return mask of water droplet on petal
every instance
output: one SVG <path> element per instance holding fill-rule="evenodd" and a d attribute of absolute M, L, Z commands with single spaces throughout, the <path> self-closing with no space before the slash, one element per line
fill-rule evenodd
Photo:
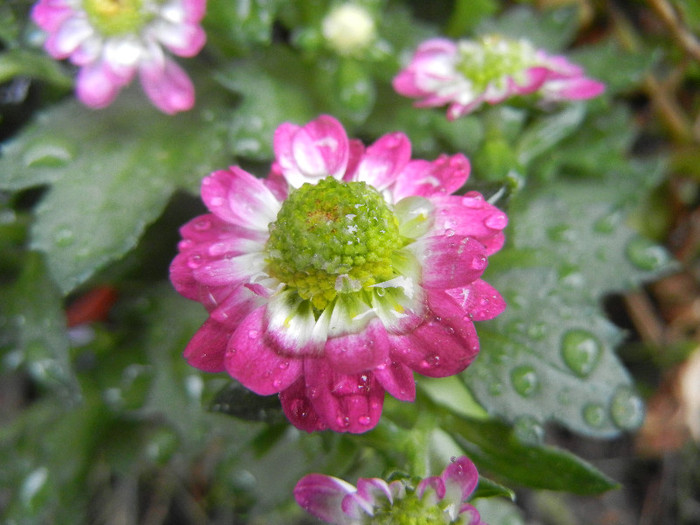
<path fill-rule="evenodd" d="M 500 230 L 504 229 L 507 224 L 507 216 L 500 212 L 488 216 L 484 221 L 484 224 L 488 227 L 493 229 Z"/>
<path fill-rule="evenodd" d="M 516 368 L 511 372 L 511 380 L 513 387 L 517 393 L 524 397 L 529 397 L 536 392 L 539 386 L 539 380 L 534 368 L 528 365 L 524 365 Z"/>
<path fill-rule="evenodd" d="M 255 330 L 249 330 L 248 332 L 248 336 L 250 340 L 257 339 L 259 336 L 259 331 Z"/>
<path fill-rule="evenodd" d="M 583 411 L 583 417 L 585 422 L 592 427 L 597 428 L 602 427 L 605 422 L 606 416 L 606 412 L 603 406 L 597 403 L 589 403 L 584 406 Z"/>
<path fill-rule="evenodd" d="M 625 385 L 618 387 L 612 399 L 610 407 L 610 413 L 614 423 L 622 429 L 629 430 L 637 428 L 642 422 L 644 418 L 644 404 L 641 398 L 635 393 L 631 387 Z"/>
<path fill-rule="evenodd" d="M 440 356 L 437 354 L 433 354 L 426 357 L 420 364 L 421 368 L 425 369 L 437 367 L 440 363 Z"/>
<path fill-rule="evenodd" d="M 196 269 L 200 267 L 203 263 L 203 260 L 202 256 L 198 253 L 193 253 L 188 257 L 187 262 L 187 266 L 191 269 Z"/>
<path fill-rule="evenodd" d="M 278 388 L 282 385 L 282 381 L 278 378 L 277 378 L 273 380 L 273 387 Z"/>
<path fill-rule="evenodd" d="M 289 361 L 283 361 L 278 365 L 279 369 L 283 370 L 288 369 L 290 365 Z"/>
<path fill-rule="evenodd" d="M 371 422 L 371 418 L 368 416 L 361 416 L 358 420 L 360 424 L 365 425 L 365 426 L 370 424 Z"/>
<path fill-rule="evenodd" d="M 346 428 L 350 425 L 350 421 L 348 416 L 338 416 L 336 419 L 336 423 L 340 426 L 344 428 Z"/>
<path fill-rule="evenodd" d="M 662 247 L 647 239 L 639 237 L 631 240 L 626 247 L 626 253 L 631 263 L 643 270 L 651 271 L 659 268 L 670 260 L 667 253 Z"/>
<path fill-rule="evenodd" d="M 198 231 L 204 231 L 208 230 L 211 226 L 211 221 L 207 218 L 198 218 L 200 219 L 196 219 L 193 225 L 194 229 Z"/>
<path fill-rule="evenodd" d="M 581 329 L 575 329 L 567 332 L 563 338 L 561 351 L 564 362 L 578 377 L 586 377 L 591 374 L 599 362 L 602 352 L 602 348 L 601 344 L 595 336 L 589 332 Z"/>
<path fill-rule="evenodd" d="M 446 230 L 445 228 L 444 235 L 447 237 L 451 237 L 455 235 L 455 230 L 451 229 L 452 228 L 447 228 Z"/>

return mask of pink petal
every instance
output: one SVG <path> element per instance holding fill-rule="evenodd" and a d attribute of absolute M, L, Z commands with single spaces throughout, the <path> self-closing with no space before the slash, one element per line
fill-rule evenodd
<path fill-rule="evenodd" d="M 316 411 L 306 393 L 305 379 L 301 377 L 295 383 L 285 390 L 281 392 L 279 396 L 284 413 L 292 424 L 299 429 L 310 433 L 327 429 L 328 425 L 320 419 Z"/>
<path fill-rule="evenodd" d="M 63 23 L 74 14 L 74 10 L 69 6 L 65 0 L 41 0 L 33 6 L 31 13 L 31 18 L 40 28 L 49 33 L 55 33 Z"/>
<path fill-rule="evenodd" d="M 351 484 L 337 478 L 320 474 L 310 474 L 303 477 L 297 484 L 294 490 L 294 497 L 299 505 L 312 515 L 326 522 L 343 525 L 351 523 L 350 519 L 342 512 L 341 503 L 346 495 L 354 493 L 355 489 Z"/>
<path fill-rule="evenodd" d="M 384 388 L 387 392 L 397 399 L 404 401 L 412 402 L 415 400 L 416 388 L 412 370 L 408 367 L 396 361 L 388 359 L 387 362 L 374 369 L 373 373 L 377 380 Z"/>
<path fill-rule="evenodd" d="M 426 321 L 412 332 L 402 335 L 389 335 L 392 346 L 392 358 L 401 362 L 419 373 L 431 377 L 445 377 L 459 373 L 471 363 L 479 352 L 479 341 L 472 322 L 467 315 L 451 297 L 444 292 L 433 290 L 427 296 L 432 315 L 428 315 Z"/>
<path fill-rule="evenodd" d="M 298 187 L 305 182 L 311 182 L 330 176 L 341 179 L 348 163 L 348 137 L 342 125 L 334 117 L 323 115 L 301 127 L 289 123 L 285 123 L 279 126 L 275 132 L 274 141 L 274 149 L 277 162 L 283 175 L 292 186 Z"/>
<path fill-rule="evenodd" d="M 438 236 L 427 239 L 426 260 L 423 271 L 423 285 L 428 288 L 438 288 L 443 289 L 454 288 L 467 285 L 480 277 L 486 268 L 488 263 L 485 249 L 483 244 L 472 238 L 453 235 L 451 236 Z"/>
<path fill-rule="evenodd" d="M 559 80 L 548 82 L 544 90 L 544 95 L 547 100 L 579 100 L 592 98 L 601 95 L 605 90 L 605 85 L 597 81 L 589 79 L 585 77 L 581 77 L 565 80 Z"/>
<path fill-rule="evenodd" d="M 403 133 L 395 132 L 381 137 L 373 144 L 368 147 L 353 176 L 353 180 L 365 182 L 379 190 L 383 190 L 393 183 L 411 158 L 411 146 L 410 141 Z"/>
<path fill-rule="evenodd" d="M 481 517 L 477 509 L 468 503 L 464 503 L 460 508 L 459 513 L 460 516 L 463 515 L 460 522 L 466 525 L 489 525 L 481 520 Z"/>
<path fill-rule="evenodd" d="M 81 68 L 78 74 L 76 85 L 77 96 L 82 103 L 93 108 L 102 108 L 108 106 L 116 97 L 123 85 L 122 79 L 113 76 L 106 67 L 100 64 L 92 64 Z"/>
<path fill-rule="evenodd" d="M 182 4 L 185 10 L 186 16 L 186 21 L 191 23 L 195 23 L 200 21 L 204 16 L 206 12 L 206 0 L 183 0 Z"/>
<path fill-rule="evenodd" d="M 351 374 L 373 369 L 387 359 L 390 346 L 386 331 L 382 323 L 377 319 L 370 323 L 363 332 L 330 338 L 326 344 L 324 350 L 325 356 L 332 368 L 337 372 Z"/>
<path fill-rule="evenodd" d="M 244 281 L 247 281 L 257 274 L 263 271 L 265 263 L 264 256 L 260 253 L 249 253 L 249 254 L 212 260 L 209 260 L 197 268 L 193 269 L 194 278 L 200 283 L 207 286 L 236 286 Z M 187 262 L 191 264 L 191 259 Z"/>
<path fill-rule="evenodd" d="M 265 300 L 245 285 L 241 285 L 236 288 L 212 311 L 210 315 L 212 319 L 228 326 L 237 326 L 245 318 L 256 309 L 264 304 Z"/>
<path fill-rule="evenodd" d="M 172 52 L 178 56 L 187 57 L 192 57 L 196 55 L 200 52 L 206 41 L 206 35 L 201 26 L 194 24 L 182 24 L 176 25 L 168 24 L 167 28 L 163 28 L 157 32 L 159 40 Z"/>
<path fill-rule="evenodd" d="M 503 230 L 508 222 L 507 216 L 502 211 L 485 201 L 479 193 L 471 191 L 462 196 L 438 196 L 431 199 L 436 207 L 434 232 L 443 232 L 468 237 L 473 237 L 486 246 L 488 256 L 502 248 L 504 240 Z"/>
<path fill-rule="evenodd" d="M 157 62 L 143 62 L 139 68 L 142 87 L 155 106 L 166 114 L 172 114 L 183 111 L 187 111 L 193 107 L 195 98 L 194 87 L 190 79 L 184 70 L 174 62 L 167 59 L 163 65 Z"/>
<path fill-rule="evenodd" d="M 445 488 L 444 481 L 439 477 L 434 476 L 423 479 L 416 488 L 416 493 L 419 499 L 423 499 L 427 492 L 428 492 L 430 500 L 425 500 L 424 505 L 428 506 L 433 505 L 442 500 L 445 495 Z"/>
<path fill-rule="evenodd" d="M 208 319 L 195 334 L 184 350 L 184 356 L 188 363 L 192 366 L 206 372 L 222 372 L 225 370 L 224 359 L 228 342 L 231 334 L 230 330 L 214 320 Z"/>
<path fill-rule="evenodd" d="M 54 58 L 63 59 L 69 57 L 72 53 L 78 49 L 80 45 L 94 33 L 92 27 L 84 20 L 80 18 L 67 18 L 60 26 L 56 32 L 50 35 L 45 44 L 45 48 Z"/>
<path fill-rule="evenodd" d="M 281 205 L 274 195 L 261 180 L 256 178 L 235 165 L 227 170 L 216 171 L 203 180 L 201 191 L 202 198 L 209 209 L 220 218 L 227 222 L 250 229 L 267 232 L 269 223 L 274 221 Z"/>
<path fill-rule="evenodd" d="M 314 358 L 306 358 L 304 364 L 304 371 L 306 382 L 307 394 L 320 418 L 327 424 L 329 428 L 337 432 L 362 433 L 372 429 L 379 421 L 383 405 L 384 391 L 371 372 L 356 374 L 341 374 L 333 371 L 326 359 Z"/>
<path fill-rule="evenodd" d="M 271 395 L 285 390 L 297 380 L 302 374 L 302 364 L 301 360 L 279 355 L 266 343 L 264 335 L 265 325 L 264 321 L 265 307 L 260 307 L 247 316 L 233 334 L 228 344 L 225 360 L 226 369 L 229 374 L 240 382 L 247 388 L 260 395 Z"/>
<path fill-rule="evenodd" d="M 499 292 L 485 281 L 479 279 L 468 285 L 463 287 L 447 290 L 446 291 L 457 303 L 463 311 L 468 312 L 469 317 L 474 321 L 482 321 L 492 319 L 504 311 L 506 304 Z"/>
<path fill-rule="evenodd" d="M 395 202 L 405 197 L 416 195 L 427 197 L 442 194 L 451 194 L 462 186 L 469 176 L 470 166 L 469 160 L 463 154 L 457 154 L 452 156 L 442 155 L 434 161 L 416 160 L 409 162 L 400 174 L 392 191 Z"/>
<path fill-rule="evenodd" d="M 444 482 L 446 490 L 445 496 L 452 503 L 456 505 L 461 503 L 467 499 L 475 489 L 479 480 L 479 474 L 474 464 L 467 457 L 462 456 L 449 464 L 444 470 L 441 477 Z"/>

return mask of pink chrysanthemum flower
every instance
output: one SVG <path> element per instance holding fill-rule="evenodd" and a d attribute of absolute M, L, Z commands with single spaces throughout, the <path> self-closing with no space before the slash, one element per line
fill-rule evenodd
<path fill-rule="evenodd" d="M 56 59 L 68 59 L 80 68 L 77 78 L 77 96 L 85 105 L 95 108 L 106 107 L 113 101 L 121 89 L 130 83 L 138 71 L 144 90 L 154 105 L 164 112 L 170 114 L 190 109 L 194 103 L 194 88 L 190 79 L 183 69 L 165 55 L 163 46 L 177 56 L 190 57 L 196 55 L 205 43 L 205 34 L 199 23 L 205 12 L 206 0 L 41 0 L 33 7 L 32 18 L 48 35 L 45 45 L 46 50 Z"/>
<path fill-rule="evenodd" d="M 571 63 L 564 56 L 553 56 L 535 48 L 526 40 L 511 40 L 503 37 L 491 35 L 477 40 L 461 40 L 456 42 L 441 38 L 427 40 L 418 47 L 409 65 L 394 78 L 393 85 L 398 94 L 420 99 L 415 105 L 419 107 L 432 107 L 448 105 L 447 118 L 452 120 L 476 110 L 482 103 L 497 104 L 508 98 L 537 92 L 545 102 L 593 98 L 604 91 L 604 85 L 585 76 L 582 68 Z"/>
<path fill-rule="evenodd" d="M 443 156 L 434 161 L 411 160 L 411 144 L 402 133 L 386 134 L 366 149 L 358 140 L 349 140 L 341 123 L 329 116 L 322 116 L 306 125 L 282 124 L 274 135 L 275 160 L 270 176 L 262 181 L 238 167 L 212 173 L 202 182 L 202 197 L 211 213 L 196 218 L 181 228 L 180 252 L 171 264 L 171 279 L 180 294 L 203 303 L 211 315 L 184 351 L 190 364 L 205 371 L 225 371 L 260 396 L 279 393 L 283 409 L 293 424 L 307 431 L 329 429 L 359 433 L 373 428 L 380 418 L 385 390 L 400 400 L 412 401 L 416 395 L 412 370 L 431 377 L 451 376 L 465 369 L 479 352 L 479 342 L 472 322 L 496 317 L 505 306 L 501 296 L 480 278 L 490 255 L 502 247 L 507 216 L 474 191 L 462 196 L 449 195 L 465 183 L 471 166 L 463 155 Z"/>
<path fill-rule="evenodd" d="M 440 475 L 423 479 L 415 487 L 407 481 L 399 480 L 390 483 L 378 478 L 358 478 L 357 488 L 338 478 L 320 474 L 308 474 L 297 483 L 294 492 L 297 503 L 312 515 L 326 522 L 338 525 L 361 525 L 365 524 L 382 525 L 447 524 L 484 525 L 477 510 L 466 501 L 478 485 L 478 471 L 468 458 L 463 456 L 449 464 Z"/>

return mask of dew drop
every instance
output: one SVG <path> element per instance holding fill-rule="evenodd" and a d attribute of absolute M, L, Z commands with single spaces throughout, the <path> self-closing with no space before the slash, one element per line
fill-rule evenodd
<path fill-rule="evenodd" d="M 547 234 L 550 239 L 555 242 L 561 243 L 562 242 L 573 242 L 576 236 L 575 232 L 569 226 L 565 224 L 560 224 L 547 228 Z"/>
<path fill-rule="evenodd" d="M 433 354 L 426 357 L 420 364 L 421 368 L 425 369 L 438 367 L 440 363 L 440 356 L 437 354 Z"/>
<path fill-rule="evenodd" d="M 635 393 L 631 387 L 624 385 L 617 389 L 612 399 L 610 407 L 610 413 L 614 423 L 620 428 L 626 430 L 631 430 L 637 428 L 642 422 L 644 418 L 644 404 L 641 398 Z"/>
<path fill-rule="evenodd" d="M 537 340 L 541 340 L 545 338 L 546 334 L 546 324 L 542 322 L 538 322 L 531 325 L 527 328 L 527 335 L 533 339 Z"/>
<path fill-rule="evenodd" d="M 489 384 L 488 388 L 489 392 L 492 396 L 497 396 L 501 395 L 503 390 L 503 386 L 501 382 L 497 381 L 494 381 Z"/>
<path fill-rule="evenodd" d="M 213 207 L 219 207 L 223 205 L 225 201 L 222 197 L 212 197 L 210 200 L 209 204 Z"/>
<path fill-rule="evenodd" d="M 259 336 L 259 331 L 255 330 L 249 330 L 248 332 L 248 336 L 250 340 L 257 339 Z"/>
<path fill-rule="evenodd" d="M 603 406 L 597 403 L 589 403 L 584 406 L 582 414 L 585 422 L 592 427 L 597 428 L 602 427 L 605 422 L 606 416 L 606 412 Z"/>
<path fill-rule="evenodd" d="M 367 426 L 368 425 L 371 423 L 371 418 L 368 416 L 361 416 L 358 420 L 360 424 Z"/>
<path fill-rule="evenodd" d="M 208 230 L 211 226 L 211 222 L 209 219 L 205 218 L 198 218 L 200 219 L 196 219 L 193 225 L 194 229 L 198 231 L 204 231 Z"/>
<path fill-rule="evenodd" d="M 591 374 L 599 362 L 602 352 L 601 344 L 595 336 L 587 331 L 579 329 L 569 330 L 564 336 L 562 343 L 562 357 L 566 365 L 579 377 L 586 377 Z"/>
<path fill-rule="evenodd" d="M 524 365 L 516 368 L 511 372 L 511 380 L 513 387 L 517 393 L 524 397 L 529 397 L 537 391 L 539 387 L 539 380 L 534 368 L 528 365 Z"/>
<path fill-rule="evenodd" d="M 349 427 L 350 423 L 349 417 L 347 416 L 343 417 L 339 415 L 336 419 L 336 423 L 341 427 L 345 428 Z"/>
<path fill-rule="evenodd" d="M 319 396 L 319 392 L 317 388 L 315 387 L 311 387 L 307 392 L 308 398 L 314 400 L 312 399 L 317 399 Z"/>
<path fill-rule="evenodd" d="M 520 416 L 514 423 L 513 431 L 517 440 L 526 445 L 538 446 L 542 444 L 544 440 L 544 428 L 536 418 L 532 416 Z"/>
<path fill-rule="evenodd" d="M 273 380 L 273 383 L 272 383 L 275 388 L 280 388 L 282 384 L 282 383 L 281 379 L 277 378 Z"/>
<path fill-rule="evenodd" d="M 449 228 L 447 228 L 446 230 L 445 228 L 444 235 L 447 237 L 451 237 L 455 235 L 455 231 L 453 229 Z"/>
<path fill-rule="evenodd" d="M 202 256 L 198 253 L 193 253 L 188 257 L 187 262 L 187 266 L 191 269 L 196 269 L 200 267 L 203 263 L 203 261 Z"/>
<path fill-rule="evenodd" d="M 279 369 L 283 370 L 288 369 L 290 365 L 289 361 L 283 361 L 278 365 Z"/>
<path fill-rule="evenodd" d="M 61 228 L 55 233 L 54 240 L 56 246 L 61 247 L 67 247 L 73 244 L 74 240 L 74 233 L 71 229 L 67 228 Z"/>
<path fill-rule="evenodd" d="M 25 151 L 23 156 L 23 160 L 26 167 L 58 167 L 66 165 L 73 159 L 74 155 L 73 147 L 69 144 L 57 137 L 49 140 L 42 140 L 42 142 L 30 145 Z"/>
<path fill-rule="evenodd" d="M 626 254 L 632 264 L 643 270 L 651 271 L 659 268 L 668 262 L 669 258 L 666 251 L 660 246 L 650 240 L 639 237 L 630 241 L 626 247 Z"/>
<path fill-rule="evenodd" d="M 499 212 L 488 216 L 484 221 L 484 224 L 488 227 L 493 229 L 500 230 L 504 229 L 507 224 L 507 218 L 505 214 Z"/>
<path fill-rule="evenodd" d="M 615 211 L 604 216 L 597 220 L 594 224 L 594 230 L 599 233 L 607 234 L 612 233 L 621 220 L 622 216 L 619 211 Z"/>

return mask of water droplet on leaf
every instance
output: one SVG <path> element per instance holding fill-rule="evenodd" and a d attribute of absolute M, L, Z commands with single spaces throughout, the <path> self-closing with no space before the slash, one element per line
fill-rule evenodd
<path fill-rule="evenodd" d="M 602 353 L 602 347 L 599 341 L 594 335 L 587 331 L 579 329 L 569 330 L 564 336 L 562 343 L 562 357 L 567 366 L 579 377 L 586 377 L 591 374 L 597 365 Z"/>
<path fill-rule="evenodd" d="M 630 241 L 626 247 L 626 253 L 631 263 L 643 270 L 651 271 L 659 268 L 670 260 L 667 253 L 663 248 L 652 241 L 644 238 L 638 237 Z"/>
<path fill-rule="evenodd" d="M 536 418 L 532 416 L 521 416 L 515 421 L 513 430 L 516 437 L 522 444 L 536 446 L 541 445 L 544 439 L 544 428 Z"/>
<path fill-rule="evenodd" d="M 67 228 L 61 228 L 55 233 L 54 240 L 55 244 L 59 247 L 67 247 L 74 243 L 74 233 L 71 229 Z"/>
<path fill-rule="evenodd" d="M 605 422 L 606 416 L 606 412 L 603 406 L 599 404 L 595 403 L 589 403 L 584 406 L 583 411 L 583 417 L 586 423 L 592 427 L 597 428 L 601 427 Z"/>
<path fill-rule="evenodd" d="M 644 404 L 641 398 L 635 393 L 631 387 L 626 385 L 618 387 L 612 399 L 610 407 L 610 413 L 614 423 L 623 430 L 631 430 L 637 428 L 642 422 L 644 418 Z"/>
<path fill-rule="evenodd" d="M 513 387 L 517 393 L 524 397 L 529 397 L 536 392 L 539 386 L 539 380 L 535 370 L 532 366 L 526 365 L 515 368 L 511 373 L 511 380 Z"/>

